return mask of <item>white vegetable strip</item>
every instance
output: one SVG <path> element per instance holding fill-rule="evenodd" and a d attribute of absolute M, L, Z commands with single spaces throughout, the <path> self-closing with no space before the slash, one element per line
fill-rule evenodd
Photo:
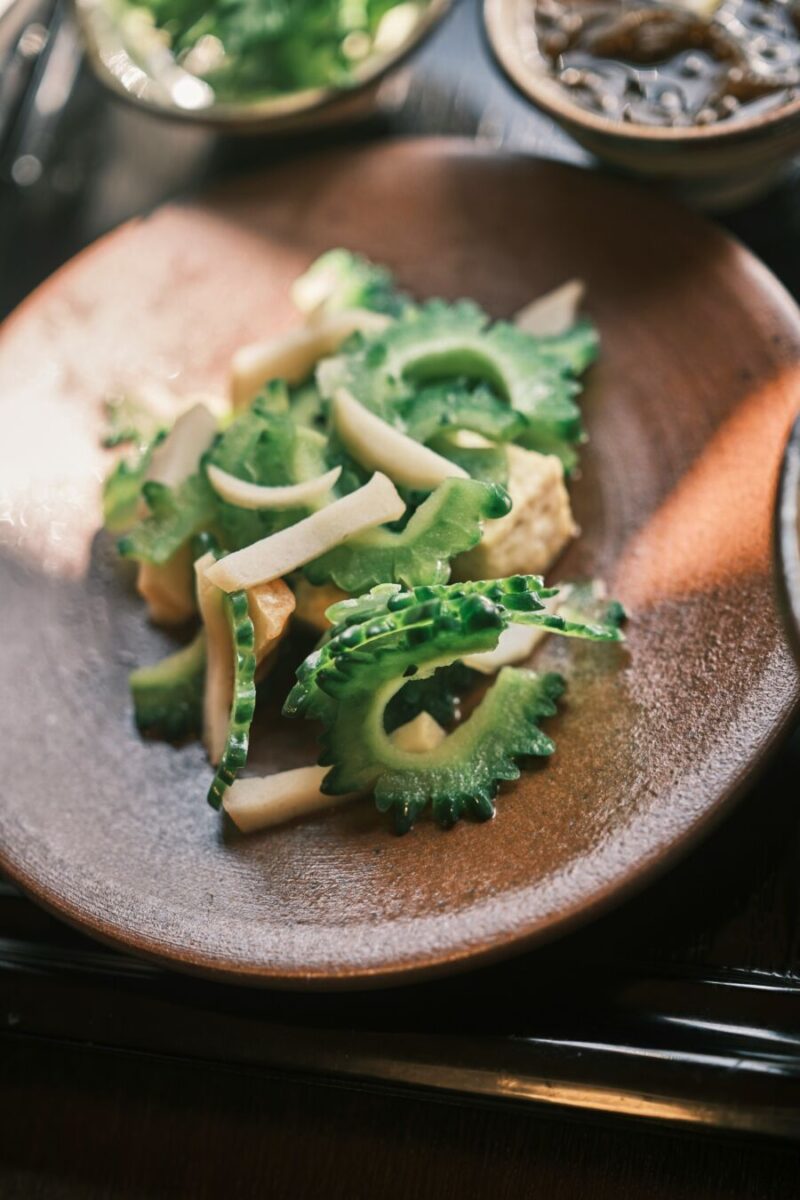
<path fill-rule="evenodd" d="M 266 777 L 237 779 L 226 792 L 223 802 L 224 809 L 240 830 L 246 833 L 253 832 L 341 804 L 353 798 L 353 794 L 331 796 L 321 793 L 321 784 L 329 767 L 308 766 L 280 772 Z"/>
<path fill-rule="evenodd" d="M 356 491 L 335 501 L 295 524 L 218 561 L 206 573 L 210 582 L 229 592 L 285 576 L 351 537 L 373 527 L 398 519 L 405 511 L 405 505 L 391 481 L 383 474 L 375 473 L 367 484 Z"/>
<path fill-rule="evenodd" d="M 568 282 L 529 303 L 514 316 L 514 324 L 523 331 L 534 336 L 558 336 L 566 332 L 576 321 L 579 309 L 585 294 L 585 285 L 582 280 L 576 279 Z"/>
<path fill-rule="evenodd" d="M 248 403 L 265 383 L 272 379 L 281 379 L 292 385 L 301 383 L 310 375 L 319 360 L 336 352 L 344 341 L 355 332 L 372 333 L 383 331 L 390 322 L 390 318 L 367 310 L 355 309 L 332 314 L 320 320 L 311 327 L 300 328 L 278 338 L 241 347 L 234 354 L 231 365 L 231 392 L 234 409 L 239 409 Z"/>
<path fill-rule="evenodd" d="M 506 665 L 512 665 L 526 660 L 537 646 L 547 636 L 548 630 L 534 626 L 511 625 L 501 633 L 497 646 L 492 650 L 466 657 L 463 661 L 465 665 L 484 674 L 493 674 Z"/>
<path fill-rule="evenodd" d="M 242 832 L 249 833 L 328 809 L 357 797 L 358 792 L 335 796 L 326 795 L 320 789 L 329 767 L 309 766 L 276 773 L 265 777 L 237 779 L 229 788 L 223 801 L 224 809 Z M 421 753 L 434 749 L 445 739 L 446 733 L 430 715 L 424 712 L 395 731 L 390 736 L 395 745 L 406 751 Z"/>
<path fill-rule="evenodd" d="M 363 406 L 343 387 L 335 393 L 332 409 L 334 423 L 343 443 L 353 456 L 366 468 L 385 472 L 397 483 L 422 490 L 432 490 L 447 478 L 454 476 L 468 478 L 467 472 L 446 458 L 399 431 Z"/>
<path fill-rule="evenodd" d="M 214 555 L 209 552 L 195 562 L 198 605 L 206 633 L 206 667 L 203 714 L 203 740 L 211 762 L 217 765 L 226 743 L 233 691 L 234 676 L 233 645 L 229 626 L 223 607 L 223 593 L 208 579 L 208 569 L 214 562 Z"/>
<path fill-rule="evenodd" d="M 337 466 L 325 474 L 293 485 L 277 486 L 263 486 L 239 479 L 212 464 L 207 467 L 208 478 L 216 493 L 225 501 L 240 508 L 255 510 L 283 509 L 298 506 L 312 506 L 329 493 L 341 474 L 341 467 Z"/>
<path fill-rule="evenodd" d="M 196 471 L 201 457 L 211 445 L 217 430 L 216 420 L 204 403 L 196 403 L 179 417 L 165 439 L 153 451 L 146 478 L 173 488 L 178 486 Z"/>
<path fill-rule="evenodd" d="M 493 674 L 506 665 L 511 665 L 527 660 L 538 645 L 548 636 L 550 631 L 542 627 L 511 624 L 501 633 L 497 646 L 492 650 L 466 657 L 463 661 L 466 666 L 485 674 Z M 544 602 L 544 611 L 551 614 L 557 613 L 559 606 L 566 601 L 572 590 L 568 585 L 561 588 L 557 595 Z"/>

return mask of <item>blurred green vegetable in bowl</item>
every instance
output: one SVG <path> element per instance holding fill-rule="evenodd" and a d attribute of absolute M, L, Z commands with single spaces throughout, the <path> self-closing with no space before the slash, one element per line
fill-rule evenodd
<path fill-rule="evenodd" d="M 75 0 L 91 62 L 102 81 L 127 98 L 165 115 L 242 129 L 283 128 L 326 122 L 349 113 L 355 100 L 418 43 L 450 6 L 451 0 Z"/>

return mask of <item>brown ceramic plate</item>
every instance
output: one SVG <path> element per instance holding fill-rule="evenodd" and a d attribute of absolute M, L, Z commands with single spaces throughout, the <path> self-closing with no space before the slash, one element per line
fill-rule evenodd
<path fill-rule="evenodd" d="M 0 338 L 0 458 L 3 620 L 0 737 L 5 760 L 0 842 L 2 866 L 40 901 L 89 932 L 151 957 L 206 974 L 273 984 L 331 986 L 416 978 L 529 946 L 584 921 L 669 862 L 715 822 L 774 744 L 794 712 L 799 689 L 769 583 L 771 511 L 781 451 L 800 392 L 800 322 L 793 303 L 763 267 L 726 236 L 653 195 L 586 172 L 474 151 L 459 143 L 425 141 L 338 152 L 241 182 L 198 202 L 170 205 L 112 235 L 68 266 L 12 316 Z M 583 275 L 604 348 L 584 399 L 590 441 L 572 494 L 583 536 L 557 568 L 559 577 L 603 575 L 631 612 L 625 651 L 551 642 L 542 657 L 571 681 L 565 711 L 548 725 L 559 751 L 500 797 L 496 821 L 442 832 L 426 821 L 399 840 L 367 802 L 247 840 L 233 832 L 204 802 L 209 772 L 201 750 L 141 742 L 133 730 L 126 678 L 132 664 L 157 659 L 166 639 L 149 627 L 98 521 L 97 490 L 105 464 L 97 445 L 101 396 L 122 379 L 171 377 L 180 389 L 223 387 L 230 352 L 244 341 L 291 326 L 288 284 L 317 253 L 339 243 L 387 261 L 419 295 L 473 296 L 499 317 L 567 277 Z M 302 725 L 260 721 L 254 760 L 273 769 L 308 761 L 312 750 Z"/>

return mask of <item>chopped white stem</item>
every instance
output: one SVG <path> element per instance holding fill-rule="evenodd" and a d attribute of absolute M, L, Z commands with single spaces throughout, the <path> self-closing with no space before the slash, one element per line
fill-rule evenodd
<path fill-rule="evenodd" d="M 339 805 L 353 798 L 353 794 L 332 796 L 321 793 L 321 783 L 330 768 L 315 766 L 308 766 L 280 772 L 266 777 L 237 779 L 226 792 L 223 804 L 225 811 L 242 832 L 250 833 Z"/>
<path fill-rule="evenodd" d="M 564 333 L 574 325 L 585 294 L 585 285 L 582 280 L 576 279 L 568 282 L 529 303 L 514 316 L 514 324 L 524 332 L 539 337 L 558 336 Z"/>
<path fill-rule="evenodd" d="M 269 510 L 313 506 L 329 494 L 341 474 L 341 467 L 337 466 L 323 475 L 293 485 L 277 486 L 263 486 L 239 479 L 212 464 L 207 467 L 208 478 L 216 493 L 225 501 L 240 508 L 255 510 Z"/>
<path fill-rule="evenodd" d="M 383 331 L 390 322 L 390 318 L 367 310 L 355 309 L 332 314 L 318 321 L 312 326 L 294 330 L 280 337 L 240 347 L 234 354 L 231 365 L 231 392 L 234 409 L 239 409 L 248 404 L 264 384 L 273 379 L 281 379 L 290 385 L 299 384 L 309 377 L 320 359 L 335 353 L 346 339 L 356 332 L 374 333 Z"/>
<path fill-rule="evenodd" d="M 367 484 L 354 492 L 337 500 L 295 524 L 220 560 L 209 568 L 207 575 L 210 582 L 228 592 L 266 582 L 286 575 L 350 538 L 369 529 L 400 518 L 405 511 L 405 505 L 391 481 L 383 474 L 375 473 Z"/>
<path fill-rule="evenodd" d="M 224 809 L 242 832 L 250 833 L 334 807 L 357 797 L 358 792 L 335 796 L 326 795 L 320 789 L 329 767 L 307 766 L 256 778 L 239 778 L 229 788 L 223 801 Z M 430 715 L 424 712 L 392 733 L 391 740 L 399 748 L 412 753 L 422 753 L 435 749 L 446 738 L 446 733 Z"/>
<path fill-rule="evenodd" d="M 345 389 L 340 387 L 335 394 L 332 409 L 334 423 L 342 441 L 351 454 L 366 468 L 383 471 L 399 484 L 422 490 L 432 490 L 449 477 L 469 478 L 467 472 L 446 458 L 399 431 L 366 408 Z"/>
<path fill-rule="evenodd" d="M 536 648 L 549 634 L 549 630 L 542 627 L 517 624 L 511 624 L 501 634 L 495 649 L 466 657 L 463 661 L 466 666 L 485 674 L 494 674 L 504 666 L 511 665 L 527 660 Z M 572 590 L 570 585 L 563 586 L 557 595 L 544 602 L 544 611 L 551 614 L 557 613 L 559 606 L 566 602 Z"/>
<path fill-rule="evenodd" d="M 217 424 L 213 415 L 203 403 L 196 403 L 179 417 L 166 437 L 153 451 L 146 478 L 173 488 L 178 486 L 196 471 L 201 457 L 210 446 L 216 434 Z"/>

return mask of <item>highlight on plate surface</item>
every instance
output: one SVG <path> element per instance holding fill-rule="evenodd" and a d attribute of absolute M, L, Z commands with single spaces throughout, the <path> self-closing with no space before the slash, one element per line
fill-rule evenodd
<path fill-rule="evenodd" d="M 534 0 L 532 11 L 539 51 L 569 98 L 593 113 L 624 122 L 655 127 L 708 126 L 759 116 L 796 99 L 800 85 L 800 10 L 794 0 L 636 0 Z"/>
<path fill-rule="evenodd" d="M 109 400 L 107 445 L 123 447 L 104 485 L 105 522 L 123 557 L 138 563 L 137 586 L 151 620 L 192 637 L 171 655 L 130 675 L 135 717 L 141 733 L 178 742 L 200 735 L 215 770 L 208 798 L 246 832 L 305 815 L 345 799 L 370 796 L 403 833 L 427 810 L 445 828 L 462 818 L 492 818 L 500 783 L 518 778 L 526 759 L 551 755 L 555 745 L 541 725 L 556 712 L 566 681 L 523 665 L 545 635 L 556 634 L 604 643 L 621 641 L 622 611 L 597 581 L 545 586 L 542 575 L 576 534 L 567 487 L 584 436 L 576 396 L 599 345 L 592 323 L 577 316 L 583 288 L 576 280 L 529 304 L 512 322 L 494 321 L 473 302 L 417 301 L 398 289 L 389 271 L 340 248 L 324 254 L 294 285 L 293 298 L 306 323 L 291 334 L 237 350 L 231 365 L 231 396 L 176 399 L 171 423 L 163 399 L 146 393 Z M 281 699 L 285 717 L 313 719 L 321 726 L 319 762 L 260 778 L 242 776 L 256 702 Z M 295 684 L 278 698 L 276 662 L 294 655 Z M 298 644 L 310 634 L 317 642 L 305 659 Z"/>

